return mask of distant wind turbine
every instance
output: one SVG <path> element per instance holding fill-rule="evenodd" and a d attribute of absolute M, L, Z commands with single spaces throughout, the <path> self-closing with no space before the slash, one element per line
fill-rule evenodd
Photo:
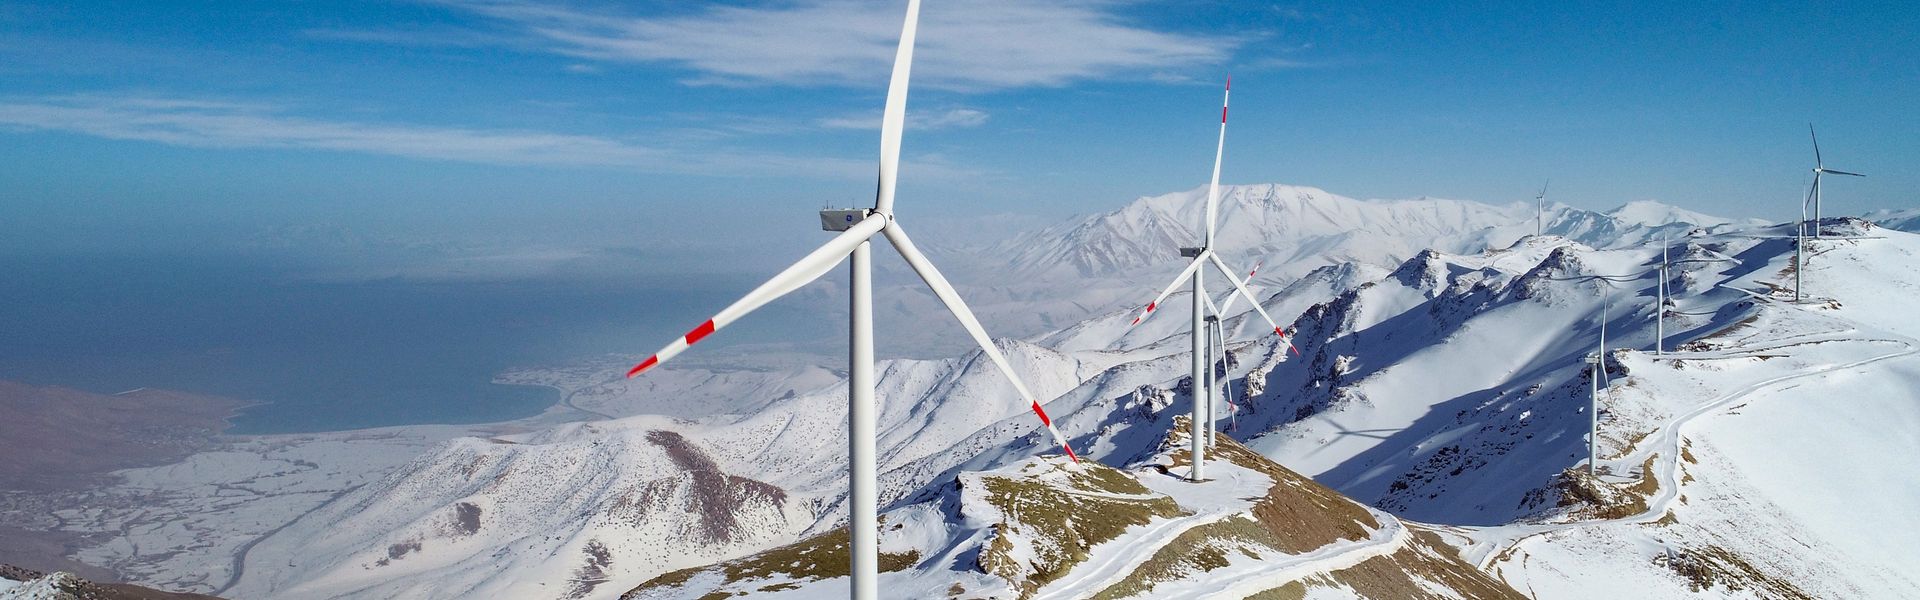
<path fill-rule="evenodd" d="M 1590 367 L 1590 405 L 1588 410 L 1590 418 L 1590 427 L 1588 439 L 1589 451 L 1589 459 L 1587 463 L 1588 474 L 1592 476 L 1596 474 L 1597 452 L 1597 412 L 1598 408 L 1599 380 L 1603 353 L 1596 353 L 1585 358 Z"/>
<path fill-rule="evenodd" d="M 1669 251 L 1670 244 L 1667 233 L 1662 231 L 1662 260 L 1659 270 L 1658 295 L 1656 307 L 1656 342 L 1655 355 L 1660 356 L 1664 354 L 1664 318 L 1667 302 Z"/>
<path fill-rule="evenodd" d="M 1237 418 L 1238 406 L 1234 399 L 1234 395 L 1231 388 L 1230 368 L 1224 324 L 1216 320 L 1214 330 L 1214 343 L 1220 365 L 1221 377 L 1222 398 L 1226 405 L 1230 422 L 1228 431 L 1237 431 Z"/>
<path fill-rule="evenodd" d="M 1544 200 L 1551 180 L 1547 180 L 1543 185 L 1542 189 L 1536 197 L 1536 237 L 1543 235 L 1544 213 Z"/>
<path fill-rule="evenodd" d="M 1815 175 L 1812 186 L 1812 193 L 1814 220 L 1814 235 L 1816 239 L 1822 236 L 1819 226 L 1822 215 L 1822 174 L 1830 174 L 1846 176 L 1865 177 L 1861 174 L 1825 168 L 1821 155 L 1813 126 L 1810 122 L 1809 127 L 1810 136 L 1816 156 L 1816 166 L 1813 170 Z"/>
<path fill-rule="evenodd" d="M 1810 136 L 1816 156 L 1816 166 L 1813 170 L 1814 178 L 1801 208 L 1802 215 L 1796 231 L 1794 264 L 1795 280 L 1795 292 L 1794 303 L 1803 301 L 1803 289 L 1805 264 L 1805 249 L 1808 226 L 1807 219 L 1808 207 L 1810 203 L 1813 210 L 1813 236 L 1817 239 L 1822 236 L 1820 224 L 1823 189 L 1822 180 L 1824 174 L 1865 177 L 1861 174 L 1825 168 L 1813 126 L 1810 122 L 1809 127 Z"/>
<path fill-rule="evenodd" d="M 1803 200 L 1801 208 L 1801 218 L 1796 228 L 1794 263 L 1794 275 L 1795 279 L 1794 292 L 1794 303 L 1798 304 L 1803 300 L 1804 266 L 1804 254 L 1808 209 L 1814 195 L 1813 188 L 1809 188 L 1808 194 Z"/>
<path fill-rule="evenodd" d="M 1228 290 L 1219 301 L 1209 299 L 1207 303 L 1209 314 L 1206 318 L 1208 335 L 1212 337 L 1208 347 L 1207 365 L 1219 364 L 1218 372 L 1210 368 L 1209 373 L 1218 378 L 1209 380 L 1207 388 L 1208 404 L 1205 410 L 1210 422 L 1218 418 L 1218 407 L 1214 400 L 1215 392 L 1221 390 L 1234 425 L 1237 429 L 1237 409 L 1231 398 L 1230 380 L 1225 378 L 1226 344 L 1224 321 L 1230 314 L 1232 306 L 1239 298 L 1236 290 Z M 1214 447 L 1216 431 L 1210 425 L 1207 429 L 1207 447 Z M 1251 282 L 1263 264 L 1259 262 L 1249 272 L 1246 281 Z"/>
<path fill-rule="evenodd" d="M 1204 458 L 1207 442 L 1203 427 L 1211 428 L 1206 412 L 1211 392 L 1207 387 L 1208 372 L 1205 309 L 1207 302 L 1202 266 L 1209 263 L 1231 282 L 1235 290 L 1246 298 L 1275 331 L 1284 337 L 1283 331 L 1264 310 L 1244 284 L 1214 251 L 1215 221 L 1219 196 L 1219 178 L 1223 156 L 1231 83 L 1229 76 L 1223 99 L 1220 131 L 1208 194 L 1201 247 L 1181 248 L 1181 255 L 1193 259 L 1161 294 L 1148 304 L 1131 324 L 1136 325 L 1150 316 L 1167 297 L 1183 283 L 1192 280 L 1192 297 L 1191 309 L 1193 406 L 1190 417 L 1192 425 L 1191 452 L 1192 465 L 1189 475 L 1192 481 L 1202 481 L 1204 474 Z"/>
<path fill-rule="evenodd" d="M 1067 455 L 1077 462 L 1077 456 L 950 283 L 916 247 L 894 216 L 893 208 L 908 88 L 920 1 L 909 0 L 883 113 L 876 199 L 873 209 L 821 211 L 823 229 L 841 233 L 697 327 L 631 369 L 626 376 L 633 377 L 668 360 L 722 328 L 770 302 L 819 278 L 846 257 L 851 257 L 849 399 L 850 492 L 848 497 L 852 599 L 867 600 L 877 599 L 877 510 L 875 378 L 871 276 L 870 238 L 883 234 L 1010 382 Z"/>
<path fill-rule="evenodd" d="M 1588 471 L 1590 476 L 1595 474 L 1597 451 L 1598 398 L 1602 378 L 1608 377 L 1606 362 L 1607 349 L 1606 340 L 1607 316 L 1610 311 L 1611 280 L 1599 278 L 1603 292 L 1603 302 L 1598 350 L 1589 360 L 1592 367 L 1589 414 L 1590 418 Z M 1610 380 L 1605 384 L 1610 390 Z"/>

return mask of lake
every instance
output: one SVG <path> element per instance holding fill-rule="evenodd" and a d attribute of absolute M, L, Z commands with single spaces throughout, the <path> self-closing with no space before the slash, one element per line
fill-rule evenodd
<path fill-rule="evenodd" d="M 231 433 L 255 434 L 324 431 L 407 424 L 491 422 L 533 416 L 558 400 L 553 389 L 490 384 L 495 374 L 517 366 L 554 365 L 612 353 L 649 353 L 757 284 L 750 278 L 672 278 L 671 289 L 637 276 L 634 281 L 526 279 L 502 282 L 393 280 L 326 282 L 300 277 L 289 267 L 251 258 L 91 256 L 7 257 L 0 283 L 0 378 L 107 393 L 142 387 L 164 388 L 266 402 L 240 414 Z M 730 337 L 763 342 L 778 331 Z M 778 323 L 780 310 L 754 321 Z"/>

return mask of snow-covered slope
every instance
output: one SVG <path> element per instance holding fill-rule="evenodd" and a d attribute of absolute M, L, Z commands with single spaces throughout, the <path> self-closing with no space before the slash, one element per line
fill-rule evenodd
<path fill-rule="evenodd" d="M 1456 540 L 1513 586 L 1544 598 L 1677 597 L 1912 597 L 1920 584 L 1887 564 L 1919 564 L 1913 552 L 1873 550 L 1874 532 L 1920 525 L 1903 505 L 1920 485 L 1913 379 L 1911 325 L 1895 303 L 1920 288 L 1911 267 L 1920 255 L 1920 238 L 1838 219 L 1825 224 L 1834 239 L 1816 243 L 1806 278 L 1812 302 L 1791 305 L 1789 229 L 1761 228 L 1676 241 L 1664 356 L 1653 357 L 1657 248 L 1594 249 L 1562 244 L 1526 272 L 1491 267 L 1500 255 L 1416 257 L 1390 278 L 1329 303 L 1303 327 L 1300 343 L 1310 360 L 1282 364 L 1258 377 L 1266 381 L 1239 423 L 1261 428 L 1249 445 L 1357 499 L 1404 517 L 1459 526 Z M 1605 389 L 1601 402 L 1598 478 L 1584 475 L 1589 378 L 1581 359 L 1597 345 L 1605 298 L 1594 275 L 1612 276 Z"/>
<path fill-rule="evenodd" d="M 399 470 L 385 480 L 349 493 L 252 548 L 244 575 L 230 592 L 241 597 L 332 597 L 348 592 L 360 597 L 534 594 L 553 591 L 552 597 L 605 597 L 619 590 L 575 583 L 627 582 L 793 540 L 806 531 L 830 528 L 843 512 L 845 387 L 831 387 L 769 399 L 750 412 L 709 416 L 695 422 L 650 415 L 572 425 L 530 434 L 457 440 Z M 1019 447 L 1039 449 L 1010 384 L 977 352 L 958 359 L 886 361 L 881 367 L 882 429 L 883 499 L 902 498 L 986 448 L 1005 448 L 1012 440 L 1027 438 Z M 1001 348 L 1028 371 L 1025 381 L 1042 396 L 1057 396 L 1108 366 L 1010 340 Z M 595 382 L 621 379 L 613 370 Z"/>

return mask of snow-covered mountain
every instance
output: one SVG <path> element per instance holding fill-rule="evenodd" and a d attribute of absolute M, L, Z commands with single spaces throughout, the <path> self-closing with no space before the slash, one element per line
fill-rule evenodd
<path fill-rule="evenodd" d="M 1382 230 L 1436 241 L 1443 249 L 1374 249 L 1374 260 L 1406 251 L 1398 263 L 1347 262 L 1325 265 L 1263 292 L 1265 308 L 1297 329 L 1297 359 L 1243 312 L 1227 320 L 1235 334 L 1227 367 L 1237 410 L 1217 425 L 1258 453 L 1370 507 L 1376 523 L 1339 540 L 1374 540 L 1387 522 L 1416 522 L 1437 540 L 1416 544 L 1431 561 L 1467 561 L 1520 590 L 1554 588 L 1561 597 L 1618 597 L 1627 580 L 1638 597 L 1742 596 L 1749 589 L 1787 590 L 1766 597 L 1901 597 L 1920 593 L 1920 584 L 1883 566 L 1920 561 L 1910 553 L 1869 553 L 1860 521 L 1826 517 L 1836 495 L 1797 492 L 1809 485 L 1875 498 L 1909 498 L 1919 489 L 1910 458 L 1887 458 L 1874 473 L 1797 463 L 1762 445 L 1736 418 L 1786 389 L 1874 390 L 1873 418 L 1825 420 L 1817 410 L 1777 412 L 1754 425 L 1772 436 L 1804 436 L 1871 457 L 1916 457 L 1914 418 L 1914 368 L 1858 370 L 1876 360 L 1900 365 L 1913 352 L 1897 290 L 1919 287 L 1920 237 L 1876 229 L 1861 220 L 1831 220 L 1807 270 L 1811 304 L 1783 304 L 1791 247 L 1784 231 L 1640 204 L 1605 214 L 1561 208 L 1548 226 L 1578 237 L 1531 237 L 1531 211 L 1443 201 L 1349 202 L 1317 219 L 1388 219 Z M 835 585 L 830 571 L 754 570 L 771 556 L 833 566 L 831 536 L 843 516 L 845 387 L 800 369 L 790 385 L 764 373 L 727 385 L 745 396 L 721 403 L 740 412 L 631 417 L 495 439 L 457 441 L 287 527 L 254 547 L 234 595 L 383 597 L 400 594 L 610 598 L 674 571 L 688 577 L 656 590 L 731 589 L 814 595 Z M 1171 512 L 1118 526 L 1124 538 L 1199 513 L 1260 515 L 1152 478 L 1174 461 L 1164 443 L 1190 402 L 1184 319 L 1161 316 L 1133 329 L 1128 306 L 1002 345 L 1082 455 L 1121 470 L 1065 471 L 1005 381 L 974 352 L 958 359 L 885 361 L 880 372 L 882 497 L 891 521 L 889 553 L 914 556 L 889 577 L 931 590 L 1003 589 L 1046 596 L 1051 582 L 1082 581 L 1060 597 L 1206 594 L 1183 583 L 1115 588 L 1170 545 L 1091 543 L 1099 560 L 1049 567 L 1030 560 L 1039 549 L 976 569 L 936 557 L 983 556 L 992 522 L 1008 523 L 1006 504 L 976 494 L 993 481 L 1041 483 L 1047 495 L 1120 492 L 1084 489 L 1087 476 L 1128 488 L 1124 495 Z M 1361 588 L 1341 576 L 1353 563 L 1299 559 L 1334 539 L 1315 546 L 1255 548 L 1211 562 L 1187 554 L 1174 562 L 1222 576 L 1267 564 L 1334 595 Z M 1604 319 L 1610 337 L 1598 476 L 1584 475 L 1588 354 Z M 592 389 L 604 406 L 657 406 L 665 389 L 621 380 L 610 370 L 567 377 L 571 390 Z M 1661 232 L 1674 238 L 1666 357 L 1652 358 L 1651 292 Z M 1146 199 L 1076 230 L 1087 245 L 1129 210 L 1193 211 L 1187 200 Z M 1227 214 L 1288 203 L 1280 186 L 1235 189 Z M 1036 250 L 1035 265 L 1092 252 L 1067 243 Z M 1176 219 L 1148 216 L 1129 235 L 1168 233 Z M 1919 526 L 1912 514 L 1876 514 L 1874 526 Z M 1422 578 L 1450 596 L 1476 597 L 1468 585 Z M 1614 563 L 1625 578 L 1571 566 L 1573 560 Z M 1274 232 L 1262 252 L 1306 252 Z M 697 567 L 797 543 L 717 571 Z M 1787 538 L 1822 552 L 1818 562 L 1779 543 Z M 1503 216 L 1512 222 L 1460 233 L 1473 220 Z M 1437 214 L 1422 225 L 1391 221 L 1428 208 Z M 1317 246 L 1366 245 L 1357 233 Z M 1118 257 L 1132 246 L 1105 238 Z M 1762 464 L 1786 475 L 1753 475 Z"/>
<path fill-rule="evenodd" d="M 1197 244 L 1205 212 L 1206 188 L 1138 198 L 1114 211 L 1075 218 L 1015 236 L 985 249 L 938 254 L 934 257 L 966 291 L 969 302 L 998 335 L 1035 339 L 1111 312 L 1137 310 L 1186 263 L 1176 249 Z M 1535 231 L 1535 209 L 1529 202 L 1500 205 L 1446 199 L 1358 200 L 1311 187 L 1263 184 L 1223 186 L 1215 248 L 1235 267 L 1248 269 L 1262 263 L 1258 284 L 1285 287 L 1319 268 L 1334 266 L 1389 269 L 1428 248 L 1449 253 L 1473 253 L 1507 246 Z M 1640 244 L 1665 236 L 1678 237 L 1695 228 L 1729 228 L 1755 224 L 1709 216 L 1648 201 L 1637 201 L 1605 214 L 1554 204 L 1544 209 L 1545 231 L 1598 249 Z M 941 310 L 936 300 L 898 267 L 893 287 L 877 292 L 879 325 L 895 334 L 886 343 L 909 356 L 944 356 L 965 351 L 964 337 L 948 326 L 921 318 Z M 837 281 L 809 301 L 826 310 L 844 310 Z"/>
<path fill-rule="evenodd" d="M 1350 262 L 1377 265 L 1394 265 L 1425 249 L 1461 253 L 1506 246 L 1535 231 L 1535 208 L 1527 202 L 1500 206 L 1449 199 L 1357 200 L 1311 187 L 1265 184 L 1222 187 L 1215 247 L 1230 256 L 1267 263 L 1274 276 L 1287 280 L 1323 266 Z M 1116 211 L 1083 217 L 1016 237 L 994 248 L 992 255 L 1011 257 L 1001 267 L 1020 274 L 1071 274 L 1082 279 L 1128 275 L 1158 266 L 1183 264 L 1176 249 L 1197 244 L 1204 217 L 1207 189 L 1203 188 L 1138 199 Z M 1545 232 L 1600 248 L 1639 241 L 1639 232 L 1666 227 L 1711 227 L 1731 224 L 1732 220 L 1697 213 L 1651 201 L 1636 201 L 1604 214 L 1556 204 L 1545 209 Z"/>
<path fill-rule="evenodd" d="M 1908 209 L 1883 209 L 1870 212 L 1865 216 L 1866 219 L 1886 228 L 1909 232 L 1920 232 L 1920 208 L 1910 208 Z"/>

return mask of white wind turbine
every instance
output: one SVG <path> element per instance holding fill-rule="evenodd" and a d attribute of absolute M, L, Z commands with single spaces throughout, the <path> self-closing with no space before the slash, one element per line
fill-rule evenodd
<path fill-rule="evenodd" d="M 1808 226 L 1807 221 L 1808 204 L 1812 205 L 1814 222 L 1813 227 L 1813 236 L 1817 238 L 1821 237 L 1820 224 L 1820 211 L 1823 192 L 1822 178 L 1824 174 L 1865 177 L 1861 174 L 1829 169 L 1825 169 L 1817 141 L 1817 136 L 1810 122 L 1809 130 L 1816 157 L 1816 166 L 1813 170 L 1814 178 L 1808 193 L 1802 204 L 1802 216 L 1796 232 L 1795 256 L 1794 260 L 1795 274 L 1795 303 L 1802 301 L 1802 290 L 1804 266 L 1804 249 Z"/>
<path fill-rule="evenodd" d="M 1606 358 L 1607 348 L 1606 341 L 1607 315 L 1610 311 L 1610 301 L 1611 279 L 1599 278 L 1603 291 L 1603 305 L 1600 320 L 1600 332 L 1597 352 L 1587 361 L 1592 365 L 1589 413 L 1590 418 L 1588 471 L 1590 476 L 1595 474 L 1597 455 L 1598 398 L 1602 378 L 1607 377 Z M 1606 385 L 1610 391 L 1610 379 Z"/>
<path fill-rule="evenodd" d="M 1664 316 L 1666 311 L 1667 301 L 1669 271 L 1668 273 L 1670 241 L 1663 230 L 1662 241 L 1662 260 L 1659 270 L 1658 295 L 1656 307 L 1656 342 L 1655 353 L 1656 357 L 1664 355 Z"/>
<path fill-rule="evenodd" d="M 1230 381 L 1225 378 L 1227 354 L 1227 337 L 1224 326 L 1225 321 L 1238 298 L 1237 290 L 1228 290 L 1219 301 L 1209 299 L 1207 308 L 1210 312 L 1208 319 L 1208 334 L 1211 338 L 1208 348 L 1209 355 L 1207 361 L 1209 365 L 1220 364 L 1218 370 L 1211 368 L 1207 371 L 1211 377 L 1219 377 L 1218 383 L 1210 379 L 1207 386 L 1209 403 L 1206 409 L 1209 419 L 1217 419 L 1219 409 L 1213 404 L 1212 391 L 1223 388 L 1221 398 L 1225 399 L 1230 417 L 1237 428 L 1237 406 L 1232 400 Z M 1246 281 L 1250 283 L 1264 263 L 1259 261 L 1249 272 Z M 1212 447 L 1216 431 L 1210 425 L 1206 430 L 1208 447 Z"/>
<path fill-rule="evenodd" d="M 849 395 L 850 515 L 852 599 L 869 600 L 877 597 L 877 496 L 870 240 L 875 234 L 884 236 L 979 345 L 983 353 L 1003 372 L 1068 456 L 1078 462 L 1072 450 L 953 287 L 913 243 L 894 216 L 893 209 L 908 86 L 920 1 L 909 0 L 883 115 L 876 202 L 872 209 L 821 211 L 823 229 L 842 233 L 630 370 L 626 376 L 633 377 L 677 355 L 704 338 L 758 308 L 819 278 L 846 257 L 851 257 Z"/>
<path fill-rule="evenodd" d="M 1821 235 L 1819 224 L 1821 217 L 1822 195 L 1822 174 L 1830 174 L 1846 176 L 1865 177 L 1861 174 L 1830 169 L 1826 169 L 1822 159 L 1813 126 L 1810 122 L 1809 127 L 1810 136 L 1816 156 L 1816 166 L 1813 170 L 1814 176 L 1812 187 L 1813 214 L 1815 223 L 1814 228 L 1814 237 L 1818 239 Z"/>
<path fill-rule="evenodd" d="M 1536 237 L 1543 235 L 1544 207 L 1544 201 L 1550 181 L 1543 183 L 1542 189 L 1536 197 Z"/>
<path fill-rule="evenodd" d="M 1277 325 L 1242 282 L 1214 251 L 1215 224 L 1219 190 L 1219 176 L 1223 154 L 1231 84 L 1229 76 L 1224 94 L 1220 131 L 1208 194 L 1202 245 L 1194 248 L 1181 248 L 1181 256 L 1193 258 L 1189 264 L 1158 297 L 1148 304 L 1131 324 L 1136 325 L 1153 313 L 1161 302 L 1183 283 L 1192 280 L 1192 357 L 1193 405 L 1190 417 L 1192 425 L 1190 480 L 1203 481 L 1204 457 L 1209 435 L 1203 428 L 1211 429 L 1207 411 L 1213 391 L 1209 382 L 1211 369 L 1207 359 L 1208 347 L 1204 307 L 1208 303 L 1202 270 L 1203 263 L 1209 263 L 1231 282 L 1234 287 L 1273 328 L 1275 332 L 1284 335 L 1283 329 Z"/>

